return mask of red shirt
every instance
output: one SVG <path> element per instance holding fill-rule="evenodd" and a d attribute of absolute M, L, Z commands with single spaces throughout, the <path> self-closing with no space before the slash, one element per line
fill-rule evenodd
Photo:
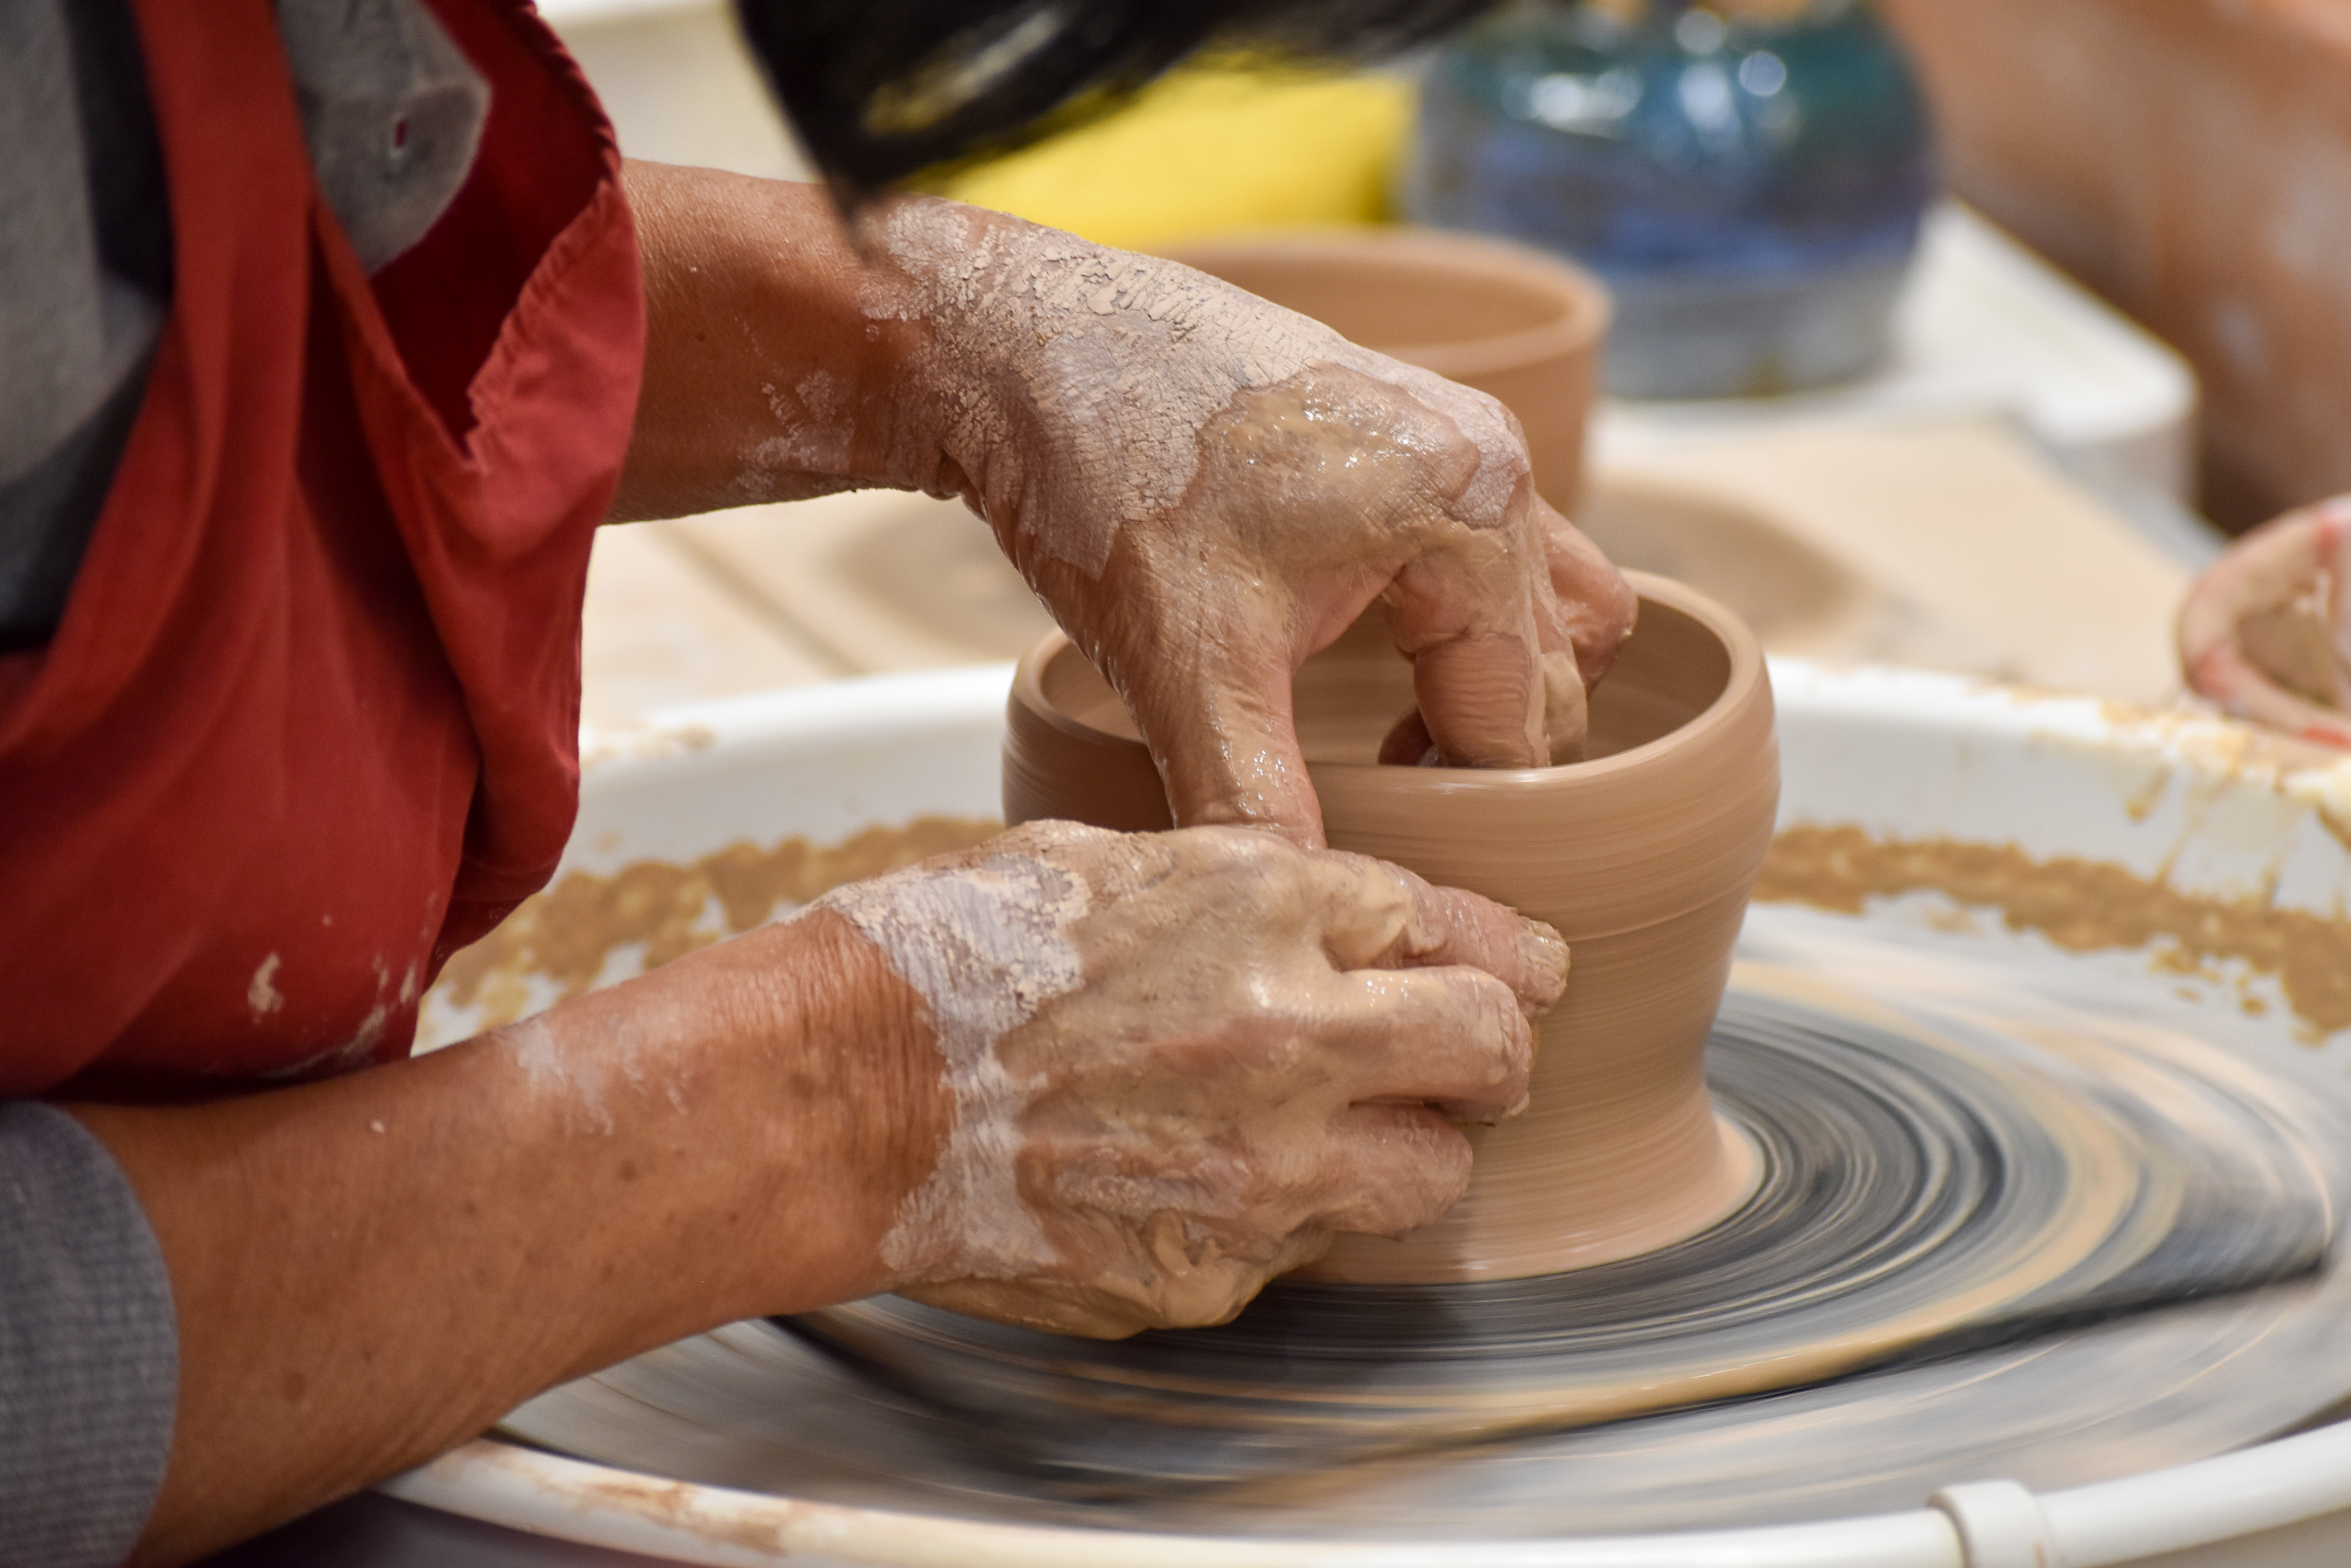
<path fill-rule="evenodd" d="M 634 411 L 644 334 L 635 244 L 610 127 L 555 39 L 518 0 L 432 0 L 437 16 L 492 87 L 492 110 L 470 179 L 432 233 L 370 281 L 318 192 L 268 0 L 137 0 L 171 198 L 174 290 L 141 413 L 57 634 L 47 648 L 0 660 L 0 1096 L 76 1088 L 165 1094 L 264 1076 L 320 1075 L 407 1054 L 419 996 L 445 959 L 546 881 L 568 836 L 576 803 L 580 611 L 590 544 L 616 484 Z"/>

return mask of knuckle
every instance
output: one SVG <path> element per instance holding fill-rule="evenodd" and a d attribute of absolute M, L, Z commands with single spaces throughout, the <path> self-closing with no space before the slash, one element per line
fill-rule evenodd
<path fill-rule="evenodd" d="M 1387 920 L 1416 915 L 1424 902 L 1425 883 L 1408 870 L 1369 857 L 1347 852 L 1325 851 L 1317 857 L 1317 867 L 1336 907 L 1348 910 L 1373 914 Z"/>
<path fill-rule="evenodd" d="M 1458 1029 L 1474 1039 L 1499 1036 L 1506 1019 L 1524 1023 L 1517 1003 L 1516 994 L 1507 983 L 1483 969 L 1461 963 L 1431 972 L 1434 982 L 1427 992 L 1431 1010 L 1444 1013 Z"/>
<path fill-rule="evenodd" d="M 1489 977 L 1479 976 L 1468 983 L 1470 990 L 1454 1021 L 1461 1046 L 1472 1061 L 1482 1060 L 1487 1085 L 1518 1094 L 1531 1073 L 1534 1045 L 1534 1030 L 1510 988 Z"/>
<path fill-rule="evenodd" d="M 1531 1081 L 1534 1057 L 1534 1033 L 1531 1026 L 1515 1010 L 1510 1015 L 1510 1032 L 1503 1045 L 1502 1075 L 1499 1084 L 1508 1088 L 1513 1100 L 1522 1099 Z"/>
<path fill-rule="evenodd" d="M 1219 868 L 1240 872 L 1276 874 L 1304 860 L 1304 852 L 1280 836 L 1252 828 L 1227 826 L 1207 826 L 1178 830 L 1169 837 L 1181 842 L 1180 855 L 1206 868 Z"/>
<path fill-rule="evenodd" d="M 1516 420 L 1504 410 L 1500 416 L 1508 421 L 1497 433 L 1480 443 L 1484 461 L 1504 478 L 1514 483 L 1531 479 L 1531 460 Z"/>
<path fill-rule="evenodd" d="M 1376 1234 L 1394 1234 L 1429 1223 L 1457 1203 L 1468 1189 L 1472 1156 L 1468 1142 L 1459 1132 L 1440 1123 L 1430 1128 L 1414 1129 L 1421 1135 L 1395 1140 L 1406 1146 L 1357 1197 L 1343 1228 L 1365 1231 Z"/>
<path fill-rule="evenodd" d="M 1510 1058 L 1531 1057 L 1533 1035 L 1532 1025 L 1515 992 L 1499 981 L 1493 981 L 1487 991 L 1487 1019 L 1493 1048 Z"/>
<path fill-rule="evenodd" d="M 1312 1022 L 1299 1008 L 1279 1002 L 1261 1002 L 1262 1013 L 1252 1054 L 1256 1067 L 1275 1084 L 1294 1094 L 1320 1086 L 1331 1077 L 1328 1054 Z"/>

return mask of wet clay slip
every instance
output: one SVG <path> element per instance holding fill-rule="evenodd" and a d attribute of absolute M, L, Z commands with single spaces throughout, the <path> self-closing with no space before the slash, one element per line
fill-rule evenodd
<path fill-rule="evenodd" d="M 1345 338 L 1491 395 L 1512 411 L 1524 431 L 1538 492 L 1571 514 L 1581 499 L 1585 431 L 1612 306 L 1604 286 L 1589 274 L 1558 258 L 1499 241 L 1427 230 L 1369 228 L 1236 238 L 1188 244 L 1170 251 L 1173 258 L 1327 325 Z"/>
<path fill-rule="evenodd" d="M 1390 859 L 1437 882 L 1471 888 L 1556 926 L 1572 948 L 1566 993 L 1541 1023 L 1530 1109 L 1517 1119 L 1471 1132 L 1479 1151 L 1469 1194 L 1444 1219 L 1398 1239 L 1344 1236 L 1311 1276 L 1347 1282 L 1416 1282 L 1524 1277 L 1626 1258 L 1696 1233 L 1736 1207 L 1754 1179 L 1752 1153 L 1714 1113 L 1702 1071 L 1705 1040 L 1728 980 L 1733 943 L 1773 825 L 1779 784 L 1771 697 L 1760 647 L 1744 627 L 1710 599 L 1669 580 L 1631 574 L 1641 598 L 1639 625 L 1610 674 L 1593 692 L 1587 760 L 1538 770 L 1382 767 L 1374 761 L 1381 736 L 1412 704 L 1409 667 L 1369 619 L 1301 668 L 1294 684 L 1300 732 L 1332 846 Z M 1058 632 L 1020 661 L 1010 702 L 1003 777 L 1008 822 L 1061 816 L 1124 830 L 1165 828 L 1170 820 L 1157 774 L 1114 692 Z"/>

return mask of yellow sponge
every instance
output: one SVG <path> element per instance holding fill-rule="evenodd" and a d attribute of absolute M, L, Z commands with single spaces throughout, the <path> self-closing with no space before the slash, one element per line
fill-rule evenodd
<path fill-rule="evenodd" d="M 1215 63 L 1172 71 L 1113 113 L 998 160 L 957 171 L 929 187 L 959 201 L 1007 212 L 1118 247 L 1146 249 L 1216 234 L 1292 225 L 1373 223 L 1386 220 L 1388 184 L 1411 126 L 1417 94 L 1412 82 L 1391 75 Z"/>

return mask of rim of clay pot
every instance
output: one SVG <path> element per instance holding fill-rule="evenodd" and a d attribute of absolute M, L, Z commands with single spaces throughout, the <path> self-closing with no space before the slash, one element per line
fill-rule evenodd
<path fill-rule="evenodd" d="M 2255 659 L 2240 635 L 2241 622 L 2263 610 L 2286 606 L 2300 595 L 2322 564 L 2342 570 L 2346 533 L 2351 533 L 2351 496 L 2344 494 L 2288 512 L 2244 535 L 2192 582 L 2179 614 L 2176 638 L 2184 677 L 2194 691 L 2231 713 L 2319 744 L 2351 750 L 2351 715 L 2322 707 L 2286 689 Z"/>
<path fill-rule="evenodd" d="M 1544 251 L 1499 239 L 1441 230 L 1406 227 L 1244 232 L 1167 248 L 1168 258 L 1221 276 L 1220 265 L 1247 261 L 1321 261 L 1344 266 L 1370 266 L 1399 257 L 1458 271 L 1470 287 L 1501 281 L 1550 296 L 1557 310 L 1548 319 L 1505 331 L 1425 342 L 1381 341 L 1373 345 L 1378 351 L 1451 379 L 1487 376 L 1552 356 L 1571 356 L 1597 348 L 1613 318 L 1614 303 L 1604 283 L 1588 270 Z"/>
<path fill-rule="evenodd" d="M 1528 782 L 1572 774 L 1581 778 L 1602 777 L 1640 767 L 1668 748 L 1680 749 L 1699 736 L 1729 722 L 1767 674 L 1761 645 L 1740 619 L 1710 597 L 1675 580 L 1636 571 L 1623 573 L 1642 601 L 1659 603 L 1699 621 L 1723 643 L 1730 663 L 1722 689 L 1704 710 L 1667 734 L 1604 757 L 1538 768 L 1402 767 L 1374 763 L 1309 760 L 1313 772 L 1377 774 L 1385 787 L 1443 789 L 1492 785 L 1521 787 Z M 1065 632 L 1055 628 L 1018 660 L 1013 676 L 1015 700 L 1063 732 L 1094 742 L 1136 745 L 1132 736 L 1090 724 L 1050 700 L 1044 688 L 1045 672 L 1064 654 L 1082 658 Z"/>
<path fill-rule="evenodd" d="M 1532 792 L 1557 801 L 1562 811 L 1608 809 L 1607 799 L 1631 788 L 1650 791 L 1644 802 L 1680 797 L 1687 851 L 1638 888 L 1627 888 L 1601 923 L 1581 932 L 1585 937 L 1646 925 L 1683 912 L 1720 895 L 1720 875 L 1702 848 L 1708 838 L 1742 836 L 1749 791 L 1723 789 L 1720 776 L 1689 753 L 1711 752 L 1730 765 L 1749 754 L 1771 726 L 1769 677 L 1761 643 L 1735 615 L 1698 591 L 1669 579 L 1627 572 L 1643 606 L 1674 610 L 1696 622 L 1722 647 L 1728 664 L 1720 688 L 1700 711 L 1653 739 L 1592 760 L 1538 768 L 1503 769 L 1396 766 L 1371 762 L 1309 761 L 1310 774 L 1328 821 L 1340 821 L 1360 794 L 1426 803 L 1437 831 L 1450 812 L 1500 794 L 1523 798 Z M 1087 748 L 1144 750 L 1131 734 L 1096 727 L 1047 697 L 1047 678 L 1062 658 L 1083 659 L 1066 636 L 1057 631 L 1041 639 L 1015 667 L 1012 706 Z M 1593 854 L 1611 853 L 1604 842 L 1595 842 Z"/>

